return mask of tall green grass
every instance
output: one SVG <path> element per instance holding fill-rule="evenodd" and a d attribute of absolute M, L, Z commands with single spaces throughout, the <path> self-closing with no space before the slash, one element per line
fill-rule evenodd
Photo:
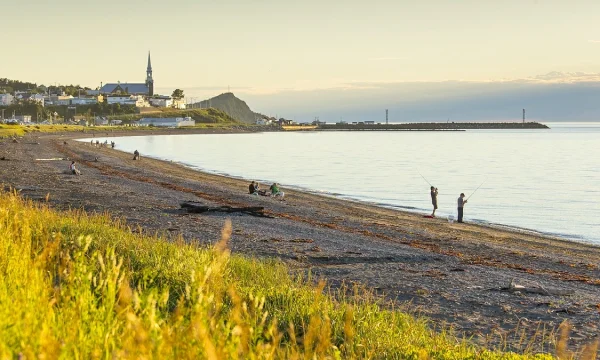
<path fill-rule="evenodd" d="M 180 241 L 168 242 L 160 238 L 134 234 L 122 224 L 112 221 L 108 215 L 91 217 L 79 212 L 58 213 L 43 206 L 24 201 L 14 194 L 0 194 L 0 358 L 53 359 L 264 359 L 428 359 L 551 359 L 551 355 L 521 355 L 491 351 L 475 347 L 446 333 L 432 331 L 425 321 L 397 311 L 384 310 L 369 296 L 347 296 L 342 293 L 331 296 L 321 285 L 313 287 L 312 282 L 292 277 L 285 266 L 275 261 L 261 261 L 230 255 L 226 245 L 232 228 L 226 223 L 221 238 L 212 249 Z"/>

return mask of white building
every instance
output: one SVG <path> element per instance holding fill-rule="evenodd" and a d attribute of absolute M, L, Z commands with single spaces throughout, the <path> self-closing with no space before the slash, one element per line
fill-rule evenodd
<path fill-rule="evenodd" d="M 268 119 L 257 119 L 256 121 L 256 125 L 271 125 L 272 123 L 272 121 Z"/>
<path fill-rule="evenodd" d="M 71 105 L 90 105 L 97 104 L 98 102 L 98 98 L 96 97 L 92 97 L 90 98 L 75 98 L 71 99 Z"/>
<path fill-rule="evenodd" d="M 184 118 L 143 118 L 138 121 L 135 125 L 142 126 L 150 126 L 150 125 L 158 127 L 173 127 L 194 126 L 196 121 L 189 117 Z"/>
<path fill-rule="evenodd" d="M 149 101 L 152 106 L 159 107 L 172 107 L 173 103 L 173 99 L 171 97 L 165 96 L 161 96 L 159 97 L 154 97 L 149 99 Z"/>
<path fill-rule="evenodd" d="M 53 95 L 47 96 L 45 98 L 45 103 L 49 105 L 70 105 L 70 102 L 72 98 L 73 100 L 73 96 L 69 95 L 57 95 L 51 94 Z"/>
<path fill-rule="evenodd" d="M 42 106 L 44 106 L 45 102 L 44 96 L 40 94 L 19 93 L 14 97 L 20 100 L 26 101 L 35 102 L 41 105 Z"/>
<path fill-rule="evenodd" d="M 173 102 L 173 107 L 177 109 L 186 109 L 185 99 L 174 99 Z"/>
<path fill-rule="evenodd" d="M 113 104 L 130 105 L 134 105 L 137 107 L 150 107 L 149 103 L 145 101 L 144 97 L 140 95 L 120 95 L 116 96 L 107 96 L 107 102 L 109 105 Z"/>
<path fill-rule="evenodd" d="M 10 94 L 0 94 L 0 106 L 8 106 L 12 104 L 14 100 L 14 97 Z"/>

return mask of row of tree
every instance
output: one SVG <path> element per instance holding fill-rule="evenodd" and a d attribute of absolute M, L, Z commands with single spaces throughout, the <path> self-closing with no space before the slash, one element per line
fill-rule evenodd
<path fill-rule="evenodd" d="M 90 90 L 90 88 L 72 84 L 68 85 L 49 85 L 51 86 L 39 85 L 39 86 L 35 83 L 23 82 L 16 80 L 12 80 L 5 78 L 0 78 L 0 92 L 5 93 L 13 93 L 16 91 L 26 91 L 32 93 L 47 93 L 54 94 L 65 93 L 66 95 L 77 96 L 80 91 Z"/>
<path fill-rule="evenodd" d="M 32 116 L 32 121 L 37 122 L 43 121 L 52 118 L 74 119 L 76 117 L 84 116 L 89 118 L 92 117 L 116 115 L 134 114 L 138 111 L 135 105 L 108 104 L 105 102 L 88 105 L 54 105 L 44 106 L 34 101 L 24 101 L 18 100 L 14 104 L 4 107 L 0 107 L 0 112 L 4 109 L 4 117 L 9 119 L 13 115 L 28 115 Z"/>

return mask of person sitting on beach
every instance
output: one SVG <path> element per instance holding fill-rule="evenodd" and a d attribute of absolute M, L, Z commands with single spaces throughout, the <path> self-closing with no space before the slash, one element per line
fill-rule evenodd
<path fill-rule="evenodd" d="M 258 195 L 258 188 L 259 188 L 258 184 L 254 181 L 253 180 L 249 186 L 249 194 L 254 195 Z"/>
<path fill-rule="evenodd" d="M 70 172 L 74 175 L 78 175 L 77 176 L 81 175 L 81 172 L 77 169 L 75 165 L 75 161 L 72 161 L 72 162 L 69 167 Z"/>
<path fill-rule="evenodd" d="M 140 159 L 140 155 L 137 149 L 136 151 L 135 149 L 134 154 L 133 160 L 138 160 Z"/>
<path fill-rule="evenodd" d="M 280 191 L 279 186 L 277 183 L 273 183 L 270 188 L 271 192 L 271 196 L 277 196 L 283 198 L 284 196 L 284 192 Z"/>

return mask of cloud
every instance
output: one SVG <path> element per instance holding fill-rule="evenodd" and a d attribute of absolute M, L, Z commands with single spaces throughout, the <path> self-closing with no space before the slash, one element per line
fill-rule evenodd
<path fill-rule="evenodd" d="M 600 43 L 600 40 L 588 40 L 589 43 Z"/>

